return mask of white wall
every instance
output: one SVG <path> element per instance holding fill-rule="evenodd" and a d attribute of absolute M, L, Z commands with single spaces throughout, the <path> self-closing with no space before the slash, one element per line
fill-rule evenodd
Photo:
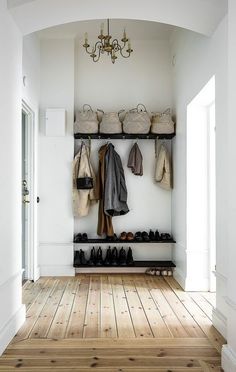
<path fill-rule="evenodd" d="M 40 124 L 39 147 L 39 187 L 38 191 L 40 199 L 39 210 L 39 263 L 41 270 L 41 275 L 71 275 L 74 273 L 72 265 L 73 263 L 73 247 L 72 243 L 73 231 L 73 218 L 71 208 L 71 200 L 72 180 L 71 173 L 74 150 L 74 142 L 72 134 L 74 111 L 74 40 L 46 40 L 41 42 L 41 83 L 40 106 Z M 45 108 L 65 108 L 67 112 L 66 133 L 66 137 L 45 137 Z"/>
<path fill-rule="evenodd" d="M 114 66 L 106 55 L 97 63 L 93 62 L 83 49 L 80 41 L 77 53 L 76 71 L 75 108 L 81 108 L 84 103 L 89 103 L 94 109 L 101 108 L 105 111 L 118 111 L 123 108 L 127 110 L 133 108 L 139 103 L 144 103 L 149 111 L 162 110 L 172 106 L 172 95 L 170 67 L 170 49 L 167 41 L 134 41 L 132 46 L 135 52 L 129 59 L 118 58 Z M 128 191 L 128 204 L 131 211 L 125 216 L 113 218 L 115 231 L 118 235 L 123 231 L 140 231 L 158 228 L 163 231 L 171 231 L 171 193 L 158 187 L 153 180 L 154 176 L 155 152 L 154 141 L 140 140 L 138 144 L 143 155 L 144 176 L 140 177 L 134 176 L 127 167 L 128 155 L 134 141 L 120 140 L 122 141 L 112 141 L 121 157 L 125 173 Z M 89 216 L 75 220 L 75 232 L 81 232 L 86 231 L 96 237 L 96 230 L 98 209 L 96 206 L 91 208 Z M 99 147 L 106 141 L 92 141 L 92 153 L 96 170 L 97 170 L 97 155 Z"/>
<path fill-rule="evenodd" d="M 25 309 L 22 305 L 21 294 L 21 92 L 22 38 L 18 30 L 6 9 L 6 1 L 0 0 L 0 79 L 1 83 L 0 94 L 1 139 L 0 152 L 0 160 L 1 174 L 0 187 L 1 191 L 0 196 L 0 230 L 1 234 L 0 257 L 0 339 L 0 355 L 18 330 L 25 318 Z"/>
<path fill-rule="evenodd" d="M 236 272 L 235 268 L 236 254 L 235 246 L 236 232 L 235 226 L 236 216 L 236 198 L 235 194 L 236 182 L 235 171 L 236 153 L 235 140 L 236 136 L 235 119 L 235 104 L 236 94 L 235 92 L 236 76 L 235 66 L 236 62 L 236 53 L 235 49 L 236 37 L 236 4 L 234 0 L 229 0 L 229 7 L 228 40 L 229 44 L 228 67 L 228 134 L 227 168 L 228 172 L 227 195 L 227 226 L 228 228 L 227 233 L 228 239 L 225 243 L 227 251 L 226 252 L 228 260 L 228 268 L 227 295 L 226 300 L 228 305 L 227 330 L 227 338 L 228 344 L 223 347 L 222 358 L 222 366 L 225 372 L 236 372 L 236 289 L 235 285 L 236 281 Z"/>
<path fill-rule="evenodd" d="M 122 108 L 132 108 L 140 102 L 144 102 L 149 110 L 163 110 L 172 105 L 172 95 L 170 65 L 169 46 L 167 41 L 133 42 L 134 54 L 129 60 L 119 59 L 114 66 L 106 57 L 96 65 L 85 53 L 81 48 L 77 48 L 74 67 L 74 45 L 72 40 L 41 40 L 41 122 L 39 146 L 39 194 L 40 198 L 39 213 L 39 258 L 42 275 L 72 274 L 72 262 L 73 251 L 72 244 L 74 229 L 73 223 L 71 166 L 74 152 L 74 140 L 72 134 L 74 94 L 74 80 L 75 82 L 75 106 L 81 108 L 84 102 L 90 103 L 93 107 L 116 111 Z M 134 177 L 126 165 L 132 141 L 118 141 L 115 143 L 124 165 L 129 195 L 129 204 L 130 212 L 126 216 L 114 218 L 114 225 L 116 232 L 145 230 L 158 228 L 162 231 L 171 232 L 171 193 L 161 189 L 153 182 L 154 158 L 154 141 L 140 141 L 139 145 L 143 153 L 144 161 L 144 177 Z M 46 107 L 65 107 L 68 113 L 67 130 L 67 136 L 62 138 L 44 137 L 44 113 Z M 96 231 L 98 215 L 98 204 L 91 209 L 89 216 L 75 220 L 75 232 L 86 232 L 91 236 L 96 236 Z M 156 251 L 151 246 L 144 248 L 140 246 L 136 253 L 136 258 L 153 258 L 171 259 L 171 245 L 165 246 L 161 245 Z M 97 170 L 98 163 L 98 150 L 104 141 L 92 141 L 92 154 L 94 165 Z"/>
<path fill-rule="evenodd" d="M 225 289 L 225 285 L 227 274 L 227 253 L 225 249 L 226 245 L 227 229 L 226 223 L 227 219 L 227 212 L 225 207 L 227 195 L 226 185 L 225 180 L 227 176 L 225 164 L 227 163 L 227 81 L 226 77 L 227 71 L 227 19 L 224 19 L 219 26 L 212 38 L 206 38 L 196 34 L 182 30 L 178 31 L 173 35 L 172 46 L 172 53 L 175 57 L 176 64 L 173 68 L 175 104 L 177 120 L 177 133 L 174 143 L 173 155 L 175 174 L 175 188 L 173 192 L 172 210 L 173 212 L 172 222 L 173 232 L 177 241 L 175 252 L 175 260 L 177 264 L 177 277 L 184 287 L 191 290 L 192 281 L 191 277 L 192 273 L 188 266 L 188 260 L 192 253 L 185 250 L 188 249 L 186 242 L 187 228 L 186 205 L 186 154 L 187 106 L 200 91 L 214 74 L 216 79 L 216 196 L 217 222 L 216 220 L 217 242 L 217 262 L 216 266 L 217 288 L 217 315 L 221 316 L 221 328 L 225 329 L 226 306 L 224 301 Z M 199 241 L 199 254 L 201 254 L 201 231 L 199 231 L 199 236 L 195 236 Z M 201 151 L 201 145 L 199 142 L 199 151 Z"/>
<path fill-rule="evenodd" d="M 139 103 L 144 103 L 149 111 L 164 110 L 172 105 L 172 88 L 170 58 L 170 50 L 168 41 L 158 40 L 151 41 L 132 41 L 133 55 L 128 59 L 118 58 L 114 66 L 106 55 L 98 63 L 94 63 L 81 46 L 82 42 L 77 43 L 77 57 L 75 75 L 76 86 L 75 93 L 75 108 L 81 108 L 84 103 L 89 103 L 94 109 L 101 108 L 105 111 L 118 111 L 123 108 L 127 110 L 133 108 Z M 128 205 L 131 211 L 125 216 L 113 218 L 114 229 L 118 235 L 123 231 L 141 231 L 151 229 L 171 232 L 171 193 L 160 188 L 154 181 L 154 174 L 155 154 L 154 141 L 139 140 L 138 144 L 143 155 L 144 176 L 140 177 L 134 176 L 127 166 L 128 156 L 134 141 L 121 140 L 112 142 L 121 157 L 124 168 L 128 192 Z M 98 217 L 98 205 L 92 207 L 88 216 L 83 218 L 75 219 L 75 232 L 88 232 L 90 236 L 96 237 L 96 229 Z M 161 247 L 154 249 L 150 252 L 136 245 L 135 249 L 138 253 L 139 258 L 146 259 L 157 256 L 162 249 L 162 259 L 171 259 L 171 253 L 170 249 L 164 251 Z M 95 168 L 97 170 L 97 154 L 100 146 L 107 141 L 92 141 L 92 156 Z"/>

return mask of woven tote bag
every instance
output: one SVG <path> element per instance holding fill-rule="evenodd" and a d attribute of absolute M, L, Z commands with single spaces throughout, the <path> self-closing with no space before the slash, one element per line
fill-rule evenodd
<path fill-rule="evenodd" d="M 124 133 L 131 134 L 145 134 L 149 133 L 151 124 L 150 118 L 145 106 L 142 104 L 138 104 L 136 108 L 131 110 L 126 113 L 123 123 L 123 129 Z"/>
<path fill-rule="evenodd" d="M 99 131 L 100 133 L 109 134 L 118 134 L 122 133 L 122 124 L 119 117 L 120 113 L 124 111 L 124 110 L 119 111 L 118 113 L 116 112 L 109 112 L 105 113 L 101 110 L 98 109 L 98 111 L 102 112 L 102 119 L 100 124 Z"/>
<path fill-rule="evenodd" d="M 98 133 L 98 120 L 97 113 L 93 111 L 90 105 L 86 104 L 85 103 L 82 110 L 76 112 L 76 120 L 74 124 L 74 133 L 76 134 L 80 133 L 83 134 L 89 134 Z"/>
<path fill-rule="evenodd" d="M 152 118 L 151 129 L 151 133 L 158 134 L 171 134 L 175 132 L 174 123 L 171 116 L 171 111 L 172 110 L 168 109 L 162 113 L 154 113 Z"/>

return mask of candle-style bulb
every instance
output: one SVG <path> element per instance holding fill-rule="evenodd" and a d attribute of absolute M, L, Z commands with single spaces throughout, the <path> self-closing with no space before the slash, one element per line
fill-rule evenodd
<path fill-rule="evenodd" d="M 123 34 L 123 38 L 126 39 L 126 29 L 124 28 Z"/>
<path fill-rule="evenodd" d="M 85 39 L 85 44 L 88 40 L 88 35 L 87 31 L 84 35 Z"/>
<path fill-rule="evenodd" d="M 101 35 L 103 35 L 104 29 L 104 23 L 101 23 L 101 25 L 100 29 Z"/>

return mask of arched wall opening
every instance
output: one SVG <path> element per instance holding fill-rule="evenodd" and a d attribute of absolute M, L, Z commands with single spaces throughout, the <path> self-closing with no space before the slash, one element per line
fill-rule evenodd
<path fill-rule="evenodd" d="M 42 119 L 47 107 L 67 106 L 68 121 L 63 153 L 67 153 L 66 164 L 72 161 L 73 147 L 71 135 L 73 131 L 74 110 L 81 108 L 84 103 L 89 103 L 95 108 L 101 108 L 108 111 L 117 111 L 122 108 L 130 109 L 140 102 L 145 103 L 150 111 L 163 111 L 170 106 L 177 115 L 177 136 L 174 142 L 173 152 L 174 172 L 174 189 L 172 194 L 158 190 L 151 180 L 153 169 L 153 147 L 146 143 L 143 147 L 146 157 L 149 182 L 145 184 L 142 194 L 145 195 L 145 190 L 149 190 L 149 198 L 143 199 L 138 208 L 136 200 L 141 200 L 137 186 L 131 194 L 131 218 L 124 218 L 124 222 L 116 225 L 118 233 L 128 228 L 133 230 L 156 229 L 173 233 L 177 240 L 177 246 L 162 250 L 137 252 L 138 258 L 151 258 L 174 259 L 177 264 L 176 277 L 183 287 L 191 290 L 191 284 L 186 285 L 187 270 L 189 257 L 187 252 L 186 231 L 187 220 L 185 191 L 186 187 L 186 129 L 187 103 L 178 101 L 186 89 L 185 82 L 189 79 L 186 94 L 194 97 L 207 81 L 209 72 L 214 68 L 211 63 L 198 73 L 200 83 L 196 84 L 191 82 L 194 72 L 192 67 L 195 63 L 193 53 L 203 54 L 211 44 L 211 39 L 198 34 L 171 26 L 158 24 L 154 22 L 111 19 L 112 35 L 121 37 L 124 25 L 131 38 L 134 53 L 127 61 L 119 57 L 114 67 L 106 56 L 97 63 L 93 63 L 82 47 L 85 31 L 89 33 L 89 39 L 95 41 L 100 29 L 100 20 L 81 21 L 52 28 L 38 33 L 41 40 L 41 87 L 40 106 Z M 49 192 L 45 182 L 39 184 L 40 193 L 44 202 L 40 205 L 39 262 L 42 272 L 46 275 L 57 272 L 71 274 L 72 249 L 70 241 L 73 233 L 86 231 L 94 235 L 97 219 L 97 210 L 92 208 L 89 217 L 92 228 L 88 227 L 88 219 L 71 219 L 70 189 L 68 185 L 71 181 L 69 168 L 65 166 L 63 171 L 56 171 L 62 176 L 59 182 L 62 186 L 61 193 L 67 197 L 62 199 L 53 189 Z M 57 141 L 44 138 L 43 123 L 40 127 L 39 148 L 43 166 L 39 169 L 40 179 L 47 179 L 61 152 L 59 146 L 54 153 L 52 163 L 48 162 L 47 155 L 52 148 L 56 148 Z M 128 151 L 122 142 L 117 145 L 124 151 L 122 155 L 125 163 Z M 54 258 L 59 243 L 62 248 L 56 266 Z M 143 216 L 142 211 L 150 205 L 148 216 Z M 131 191 L 133 181 L 127 176 Z M 179 119 L 180 106 L 184 119 Z M 177 93 L 179 87 L 183 82 L 185 86 Z M 183 68 L 187 62 L 187 69 L 183 72 Z M 184 56 L 189 54 L 188 58 L 184 61 Z M 44 163 L 48 163 L 48 169 L 45 168 Z M 151 208 L 154 200 L 155 208 Z M 94 149 L 99 145 L 94 143 Z M 143 217 L 141 222 L 139 215 Z M 188 46 L 184 47 L 186 41 Z"/>

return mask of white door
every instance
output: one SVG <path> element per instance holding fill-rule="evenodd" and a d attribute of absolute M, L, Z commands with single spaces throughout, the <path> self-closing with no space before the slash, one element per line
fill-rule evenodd
<path fill-rule="evenodd" d="M 29 247 L 29 202 L 30 204 L 29 196 L 30 198 L 28 184 L 29 180 L 28 155 L 28 141 L 27 134 L 28 136 L 27 125 L 27 114 L 22 110 L 22 279 L 28 279 L 27 255 Z"/>
<path fill-rule="evenodd" d="M 37 198 L 35 195 L 34 180 L 34 161 L 35 157 L 34 154 L 35 150 L 34 129 L 34 114 L 27 105 L 23 102 L 22 111 L 22 280 L 28 279 L 35 280 L 36 255 L 35 252 L 36 247 L 35 240 L 35 209 Z"/>

